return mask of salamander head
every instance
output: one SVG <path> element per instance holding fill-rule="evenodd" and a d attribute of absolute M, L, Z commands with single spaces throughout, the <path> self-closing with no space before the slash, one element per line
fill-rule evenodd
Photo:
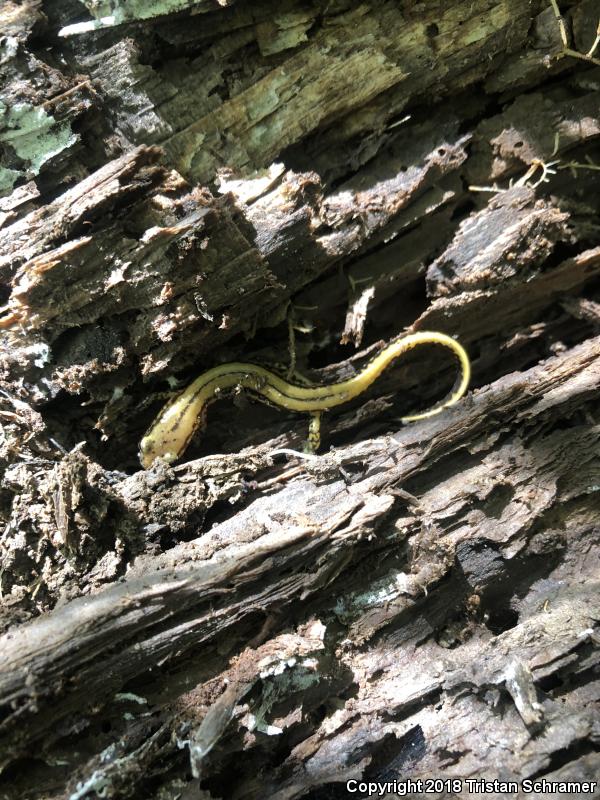
<path fill-rule="evenodd" d="M 168 447 L 168 443 L 163 439 L 156 436 L 151 429 L 144 437 L 140 443 L 139 459 L 143 467 L 147 469 L 151 466 L 155 459 L 160 457 L 166 462 L 171 463 L 177 460 L 179 453 Z"/>

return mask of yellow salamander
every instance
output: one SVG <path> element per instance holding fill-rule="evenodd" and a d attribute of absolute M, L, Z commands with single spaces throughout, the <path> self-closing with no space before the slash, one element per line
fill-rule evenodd
<path fill-rule="evenodd" d="M 419 414 L 405 417 L 401 421 L 408 422 L 429 417 L 456 403 L 466 392 L 470 378 L 470 360 L 464 348 L 451 337 L 439 332 L 421 331 L 404 336 L 392 341 L 360 372 L 352 378 L 334 384 L 317 386 L 297 386 L 259 365 L 233 362 L 214 367 L 205 372 L 164 406 L 140 443 L 140 461 L 145 468 L 149 467 L 158 456 L 170 463 L 180 458 L 205 416 L 207 404 L 219 397 L 222 392 L 235 388 L 245 388 L 261 396 L 268 402 L 292 410 L 311 414 L 308 444 L 313 451 L 320 445 L 320 413 L 354 398 L 366 390 L 392 361 L 402 354 L 420 345 L 437 344 L 450 349 L 457 356 L 461 371 L 456 384 L 449 396 L 439 405 Z"/>

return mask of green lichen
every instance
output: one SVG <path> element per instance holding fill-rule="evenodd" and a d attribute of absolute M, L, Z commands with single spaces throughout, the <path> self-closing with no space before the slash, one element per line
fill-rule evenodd
<path fill-rule="evenodd" d="M 21 162 L 19 170 L 0 166 L 0 192 L 7 194 L 19 177 L 31 177 L 39 174 L 41 167 L 52 158 L 75 143 L 77 136 L 71 130 L 68 122 L 58 122 L 41 107 L 37 107 L 27 103 L 16 103 L 9 107 L 0 101 L 0 143 L 12 151 L 17 160 Z"/>
<path fill-rule="evenodd" d="M 108 27 L 130 21 L 148 19 L 178 12 L 206 4 L 199 0 L 156 0 L 152 2 L 145 0 L 79 0 L 83 4 L 102 27 Z M 60 32 L 73 28 L 73 32 L 80 32 L 74 29 L 78 26 L 72 25 Z"/>
<path fill-rule="evenodd" d="M 0 195 L 5 195 L 12 191 L 13 186 L 20 174 L 18 171 L 6 168 L 0 166 Z"/>
<path fill-rule="evenodd" d="M 347 624 L 351 623 L 356 617 L 372 608 L 380 608 L 384 603 L 393 601 L 402 593 L 399 583 L 399 575 L 385 577 L 373 584 L 368 592 L 360 593 L 352 593 L 338 598 L 335 606 L 334 611 L 339 620 Z"/>
<path fill-rule="evenodd" d="M 272 735 L 283 732 L 269 723 L 268 718 L 274 705 L 294 694 L 303 694 L 321 680 L 316 659 L 306 658 L 298 661 L 295 657 L 283 660 L 261 673 L 263 680 L 263 687 L 261 701 L 253 713 L 254 723 L 253 728 L 267 734 Z"/>

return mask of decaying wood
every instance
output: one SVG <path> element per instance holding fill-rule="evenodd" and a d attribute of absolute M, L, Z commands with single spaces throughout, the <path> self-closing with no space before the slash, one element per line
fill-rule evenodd
<path fill-rule="evenodd" d="M 347 798 L 346 782 L 472 778 L 591 780 L 600 775 L 598 689 L 600 450 L 600 237 L 597 224 L 600 66 L 593 45 L 599 10 L 592 0 L 560 2 L 561 20 L 547 0 L 479 0 L 446 4 L 165 0 L 160 2 L 8 0 L 0 10 L 0 279 L 3 294 L 0 312 L 0 518 L 0 798 Z M 232 360 L 279 363 L 290 379 L 332 382 L 355 374 L 384 339 L 419 328 L 457 335 L 473 357 L 473 390 L 459 405 L 431 419 L 401 428 L 399 417 L 436 402 L 450 386 L 453 366 L 426 348 L 398 362 L 363 396 L 324 417 L 324 451 L 317 457 L 303 456 L 306 419 L 235 396 L 210 406 L 208 426 L 178 465 L 139 470 L 137 442 L 167 393 L 214 364 Z"/>
<path fill-rule="evenodd" d="M 175 661 L 201 646 L 209 666 L 198 665 L 194 671 L 206 677 L 180 715 L 181 699 L 163 724 L 198 735 L 195 707 L 204 698 L 215 663 L 250 637 L 258 621 L 284 615 L 298 619 L 314 614 L 317 601 L 323 634 L 336 623 L 346 628 L 346 639 L 337 642 L 334 661 L 323 671 L 317 667 L 324 645 L 320 638 L 309 652 L 318 662 L 307 668 L 309 686 L 345 673 L 358 701 L 333 726 L 348 728 L 339 742 L 327 718 L 312 734 L 311 752 L 326 760 L 312 777 L 304 774 L 303 759 L 292 754 L 273 781 L 274 796 L 296 796 L 299 787 L 361 776 L 360 760 L 329 761 L 321 750 L 342 748 L 347 754 L 364 747 L 370 719 L 385 710 L 390 722 L 376 730 L 375 742 L 388 735 L 400 742 L 428 716 L 430 695 L 496 692 L 496 699 L 473 712 L 486 727 L 504 692 L 518 695 L 502 736 L 516 735 L 529 745 L 535 767 L 545 751 L 532 735 L 543 728 L 552 739 L 565 720 L 553 702 L 524 701 L 508 675 L 515 665 L 532 663 L 533 680 L 547 680 L 568 662 L 577 672 L 583 669 L 573 651 L 592 657 L 593 623 L 600 611 L 596 588 L 598 548 L 596 514 L 586 497 L 599 477 L 600 428 L 583 424 L 552 432 L 557 420 L 575 418 L 600 383 L 600 337 L 563 355 L 487 388 L 443 424 L 433 420 L 426 444 L 409 429 L 398 436 L 322 457 L 331 463 L 331 475 L 299 476 L 277 492 L 252 500 L 245 509 L 197 539 L 139 561 L 126 581 L 89 598 L 77 600 L 6 636 L 2 643 L 0 702 L 7 711 L 1 747 L 10 758 L 21 754 L 34 742 L 50 748 L 66 720 L 77 719 L 88 698 L 105 703 L 134 676 Z M 447 750 L 468 751 L 461 728 L 452 726 L 456 711 L 451 702 L 432 729 L 446 732 Z M 294 640 L 274 650 L 282 671 L 303 671 L 303 646 Z M 414 508 L 395 498 L 394 486 L 430 486 Z M 518 605 L 506 606 L 512 595 L 501 583 L 515 572 L 529 589 Z M 578 715 L 568 747 L 593 727 L 595 712 Z M 417 771 L 421 778 L 443 766 L 432 754 Z M 562 580 L 571 559 L 578 562 L 579 585 Z M 493 759 L 510 773 L 517 762 L 496 752 Z M 275 787 L 297 762 L 299 777 Z M 501 412 L 507 417 L 489 437 L 490 423 Z M 134 476 L 115 492 L 130 497 Z M 160 467 L 156 482 L 177 480 Z M 196 476 L 200 491 L 206 477 L 199 461 Z M 542 436 L 524 433 L 541 425 L 550 431 Z M 246 667 L 244 685 L 260 679 Z M 447 650 L 462 645 L 446 667 Z M 344 476 L 343 465 L 353 465 L 353 480 Z M 440 477 L 440 459 L 453 461 Z M 420 657 L 407 666 L 416 645 Z M 235 667 L 227 680 L 239 680 Z M 360 697 L 368 714 L 360 715 Z M 560 531 L 550 520 L 561 518 Z"/>

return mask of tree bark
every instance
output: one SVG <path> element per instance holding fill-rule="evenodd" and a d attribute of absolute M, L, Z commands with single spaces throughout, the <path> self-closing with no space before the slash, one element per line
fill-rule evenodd
<path fill-rule="evenodd" d="M 413 797 L 548 797 L 541 784 L 600 797 L 598 654 L 600 511 L 600 277 L 597 5 L 589 0 L 561 3 L 562 18 L 547 0 L 472 0 L 453 3 L 164 0 L 160 2 L 10 0 L 0 8 L 0 276 L 4 305 L 0 311 L 0 515 L 0 798 L 329 798 L 408 793 Z M 383 342 L 405 331 L 439 330 L 457 337 L 473 359 L 473 388 L 458 405 L 433 418 L 402 427 L 400 417 L 436 403 L 452 381 L 452 367 L 428 347 L 397 361 L 364 395 L 324 416 L 324 446 L 319 456 L 303 456 L 304 417 L 257 404 L 238 393 L 210 406 L 207 429 L 197 436 L 179 464 L 139 468 L 138 443 L 166 396 L 212 366 L 232 360 L 275 364 L 293 381 L 337 382 L 356 374 Z"/>

